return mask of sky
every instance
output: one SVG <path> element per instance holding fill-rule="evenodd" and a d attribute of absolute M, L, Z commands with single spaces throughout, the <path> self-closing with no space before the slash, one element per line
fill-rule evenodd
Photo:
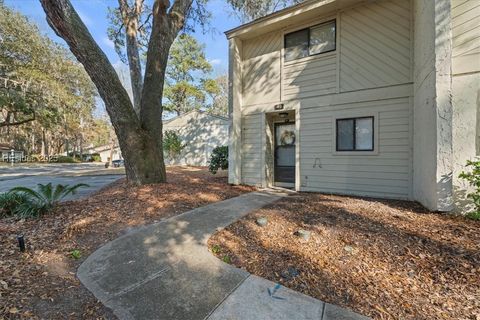
<path fill-rule="evenodd" d="M 241 24 L 239 20 L 231 14 L 231 11 L 224 0 L 210 0 L 207 6 L 208 10 L 212 13 L 212 16 L 209 33 L 204 34 L 202 30 L 198 30 L 193 34 L 197 40 L 205 45 L 206 56 L 214 68 L 214 74 L 225 73 L 228 69 L 228 42 L 225 37 L 224 32 Z M 121 61 L 115 51 L 113 43 L 107 37 L 108 20 L 107 19 L 108 7 L 118 6 L 118 0 L 71 0 L 73 5 L 94 38 L 114 66 L 120 65 Z M 57 42 L 65 44 L 65 42 L 55 34 L 46 21 L 45 14 L 40 4 L 39 0 L 5 0 L 5 4 L 27 16 L 32 21 L 36 23 L 42 32 L 46 34 Z M 100 105 L 98 109 L 102 109 Z"/>

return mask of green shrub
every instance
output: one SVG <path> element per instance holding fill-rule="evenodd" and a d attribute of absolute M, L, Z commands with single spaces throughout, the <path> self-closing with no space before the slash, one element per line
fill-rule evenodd
<path fill-rule="evenodd" d="M 75 163 L 79 162 L 79 160 L 75 158 L 68 156 L 58 156 L 57 158 L 57 162 L 60 163 Z"/>
<path fill-rule="evenodd" d="M 20 206 L 25 203 L 28 202 L 28 198 L 24 195 L 23 194 L 9 193 L 0 193 L 0 218 L 15 215 L 19 214 L 18 213 L 17 211 Z"/>
<path fill-rule="evenodd" d="M 224 170 L 228 169 L 228 146 L 221 146 L 214 149 L 213 149 L 210 161 L 209 167 L 209 171 L 214 174 L 216 174 L 217 173 L 219 169 Z"/>
<path fill-rule="evenodd" d="M 45 185 L 41 184 L 37 184 L 37 190 L 25 187 L 16 187 L 11 189 L 8 194 L 22 197 L 23 201 L 14 207 L 13 212 L 15 214 L 22 217 L 31 217 L 38 216 L 45 213 L 49 210 L 56 206 L 59 202 L 61 200 L 70 194 L 75 194 L 78 188 L 89 186 L 86 184 L 78 184 L 71 187 L 67 185 L 63 185 L 59 184 L 54 187 L 51 183 Z"/>
<path fill-rule="evenodd" d="M 466 167 L 468 168 L 471 167 L 471 171 L 467 172 L 463 171 L 459 176 L 459 178 L 466 180 L 469 184 L 474 189 L 472 193 L 467 194 L 467 198 L 471 199 L 473 203 L 475 208 L 474 212 L 468 214 L 467 217 L 472 218 L 470 219 L 480 220 L 480 161 L 467 161 Z"/>
<path fill-rule="evenodd" d="M 179 156 L 181 152 L 186 146 L 186 144 L 182 144 L 182 141 L 176 132 L 172 130 L 168 130 L 164 132 L 163 145 L 164 151 L 166 155 L 169 160 L 174 160 Z"/>
<path fill-rule="evenodd" d="M 91 156 L 92 161 L 95 162 L 102 162 L 101 157 L 99 153 L 93 153 Z"/>
<path fill-rule="evenodd" d="M 472 220 L 475 220 L 480 221 L 480 211 L 473 211 L 475 212 L 471 212 L 467 214 L 466 213 L 466 217 Z"/>

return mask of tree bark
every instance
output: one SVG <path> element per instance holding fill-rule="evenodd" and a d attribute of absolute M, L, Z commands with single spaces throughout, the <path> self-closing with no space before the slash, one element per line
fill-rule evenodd
<path fill-rule="evenodd" d="M 191 7 L 193 0 L 176 0 L 168 12 L 170 4 L 169 0 L 157 0 L 154 4 L 152 12 L 153 20 L 152 30 L 148 46 L 148 51 L 142 96 L 140 118 L 141 126 L 154 133 L 157 138 L 156 142 L 158 148 L 163 149 L 163 126 L 161 121 L 163 109 L 162 102 L 163 93 L 166 70 L 170 48 L 178 34 L 184 25 L 186 17 Z M 162 150 L 162 164 L 163 162 L 163 152 Z"/>
<path fill-rule="evenodd" d="M 41 142 L 41 155 L 42 157 L 46 157 L 47 153 L 46 136 L 45 129 L 42 128 L 41 135 L 42 135 Z"/>
<path fill-rule="evenodd" d="M 64 39 L 72 52 L 83 66 L 96 86 L 100 95 L 104 101 L 113 126 L 117 135 L 126 164 L 126 172 L 128 180 L 137 184 L 158 183 L 166 181 L 166 177 L 161 138 L 161 98 L 155 101 L 150 98 L 147 103 L 142 101 L 141 106 L 147 106 L 148 111 L 155 108 L 156 112 L 149 112 L 153 117 L 147 121 L 148 125 L 143 125 L 144 121 L 140 121 L 135 112 L 127 92 L 121 83 L 114 69 L 103 52 L 96 43 L 72 6 L 69 0 L 40 0 L 47 17 L 47 21 L 57 35 Z M 152 89 L 152 84 L 149 80 L 148 88 Z M 145 97 L 145 87 L 142 93 Z M 157 87 L 154 91 L 159 91 Z"/>
<path fill-rule="evenodd" d="M 118 0 L 123 21 L 126 33 L 126 43 L 127 55 L 129 66 L 131 84 L 133 95 L 133 101 L 134 109 L 138 117 L 140 114 L 140 104 L 143 85 L 142 70 L 139 52 L 138 35 L 139 19 L 143 9 L 143 0 L 136 0 L 133 8 L 130 8 L 126 0 Z"/>

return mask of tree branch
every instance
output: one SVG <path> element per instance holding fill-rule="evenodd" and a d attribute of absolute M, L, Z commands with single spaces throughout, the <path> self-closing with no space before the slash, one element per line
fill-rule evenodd
<path fill-rule="evenodd" d="M 135 3 L 135 13 L 138 17 L 142 14 L 143 10 L 143 8 L 144 0 L 136 0 Z"/>
<path fill-rule="evenodd" d="M 148 24 L 149 21 L 152 17 L 152 12 L 150 12 L 145 19 L 145 21 L 138 27 L 138 31 L 142 30 L 143 27 Z"/>
<path fill-rule="evenodd" d="M 143 0 L 136 0 L 135 5 L 133 8 L 128 5 L 127 0 L 118 0 L 123 21 L 125 26 L 126 40 L 126 49 L 130 73 L 131 85 L 133 93 L 133 104 L 135 112 L 139 116 L 141 107 L 140 103 L 143 85 L 142 70 L 139 52 L 138 35 L 138 25 L 143 8 Z"/>
<path fill-rule="evenodd" d="M 156 0 L 153 5 L 152 12 L 153 21 L 152 25 L 152 29 L 148 45 L 147 58 L 145 70 L 143 90 L 142 94 L 140 119 L 143 127 L 157 130 L 160 138 L 162 137 L 161 126 L 157 129 L 155 123 L 161 122 L 162 108 L 163 84 L 164 84 L 166 64 L 167 64 L 169 50 L 176 36 L 171 31 L 167 15 L 167 11 L 170 5 L 169 0 Z"/>
<path fill-rule="evenodd" d="M 8 120 L 0 123 L 0 127 L 15 126 L 21 125 L 36 120 L 36 116 L 34 112 L 31 118 L 30 118 L 18 121 L 11 122 Z"/>
<path fill-rule="evenodd" d="M 142 97 L 142 101 L 141 114 L 140 118 L 143 126 L 147 128 L 155 128 L 158 132 L 159 137 L 162 137 L 161 127 L 156 129 L 154 122 L 161 121 L 163 89 L 165 78 L 165 72 L 167 64 L 170 47 L 184 24 L 186 16 L 193 0 L 176 0 L 171 9 L 169 0 L 156 0 L 153 6 L 152 14 L 153 18 L 152 32 L 149 41 L 147 59 Z M 160 86 L 161 90 L 154 90 Z"/>
<path fill-rule="evenodd" d="M 96 86 L 100 95 L 105 102 L 106 108 L 112 120 L 112 124 L 116 128 L 117 134 L 121 134 L 119 128 L 122 124 L 139 127 L 139 123 L 127 92 L 121 83 L 113 67 L 104 53 L 97 44 L 71 4 L 69 0 L 40 0 L 43 8 L 47 16 L 47 21 L 57 35 L 63 38 L 67 43 L 72 52 L 85 69 Z"/>
<path fill-rule="evenodd" d="M 175 28 L 173 32 L 177 33 L 184 27 L 186 18 L 192 6 L 193 0 L 176 0 L 169 12 L 169 16 L 172 22 L 172 26 Z"/>
<path fill-rule="evenodd" d="M 123 23 L 124 26 L 128 25 L 129 21 L 129 12 L 130 10 L 127 0 L 118 0 L 120 12 L 122 17 Z"/>

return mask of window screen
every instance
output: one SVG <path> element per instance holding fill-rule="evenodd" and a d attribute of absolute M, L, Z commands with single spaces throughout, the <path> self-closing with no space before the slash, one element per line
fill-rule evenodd
<path fill-rule="evenodd" d="M 374 117 L 362 117 L 360 118 L 337 119 L 336 124 L 336 151 L 374 151 L 374 131 L 373 127 Z"/>

